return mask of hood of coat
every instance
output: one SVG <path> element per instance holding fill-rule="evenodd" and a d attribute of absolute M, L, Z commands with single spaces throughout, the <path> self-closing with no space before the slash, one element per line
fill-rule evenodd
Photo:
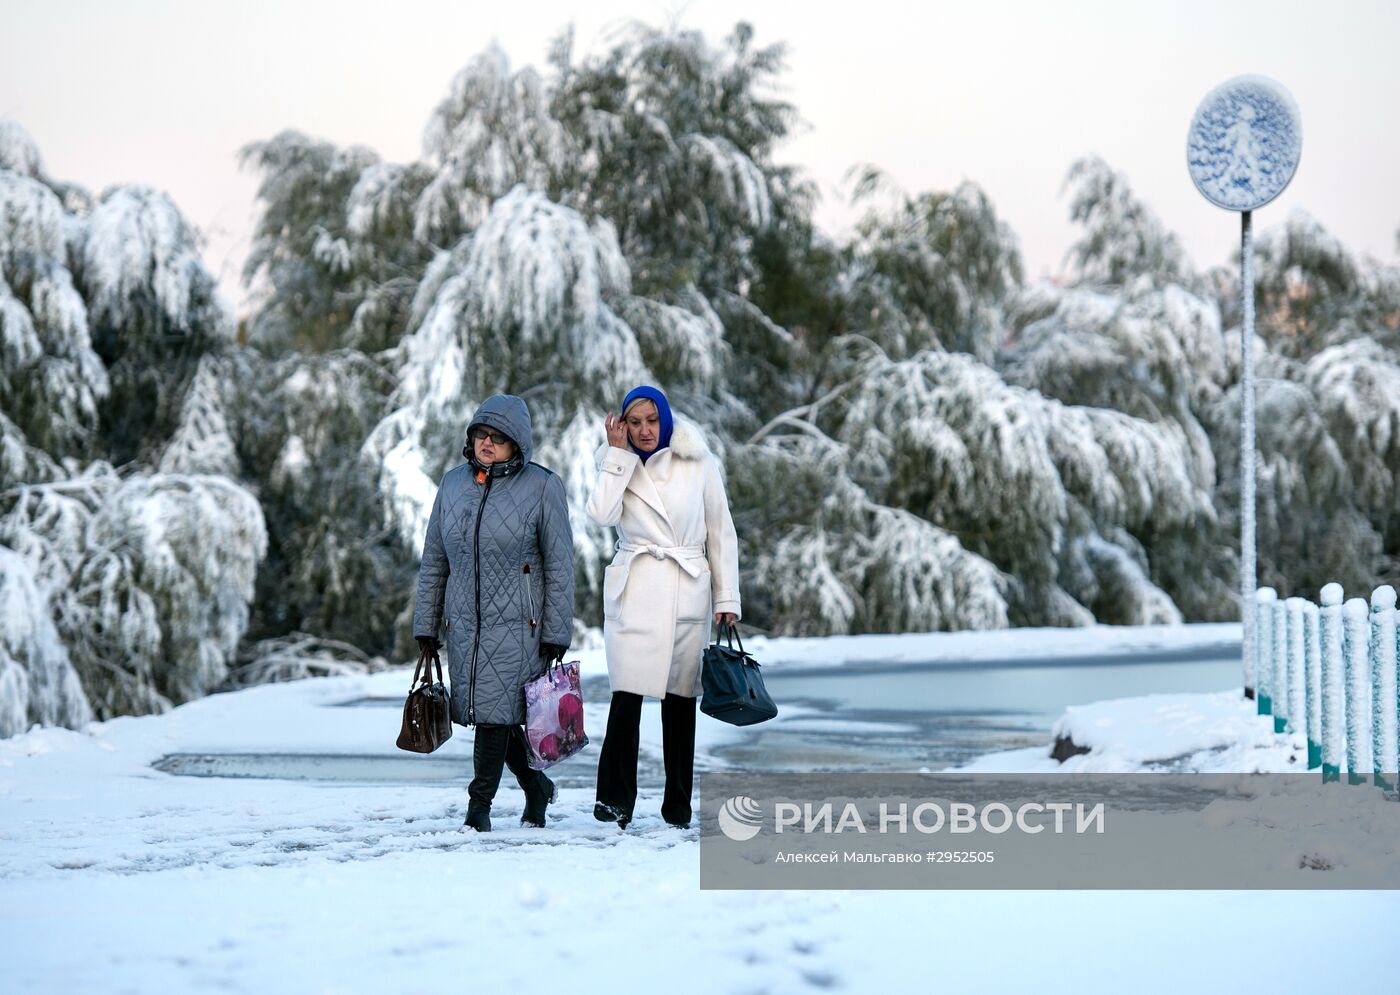
<path fill-rule="evenodd" d="M 519 396 L 498 394 L 490 397 L 480 405 L 468 425 L 465 449 L 469 459 L 472 449 L 470 434 L 475 425 L 483 425 L 508 436 L 515 444 L 522 463 L 529 463 L 533 454 L 533 442 L 530 416 L 525 402 Z"/>

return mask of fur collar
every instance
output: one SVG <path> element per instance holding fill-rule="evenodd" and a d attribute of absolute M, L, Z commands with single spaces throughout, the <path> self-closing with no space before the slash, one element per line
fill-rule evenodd
<path fill-rule="evenodd" d="M 674 422 L 670 447 L 675 457 L 695 461 L 702 458 L 710 452 L 704 437 L 698 427 L 689 421 L 673 415 Z"/>
<path fill-rule="evenodd" d="M 673 413 L 674 421 L 670 449 L 675 458 L 690 460 L 700 460 L 711 452 L 703 434 L 695 424 Z M 609 447 L 606 442 L 596 450 L 596 458 L 600 459 Z"/>

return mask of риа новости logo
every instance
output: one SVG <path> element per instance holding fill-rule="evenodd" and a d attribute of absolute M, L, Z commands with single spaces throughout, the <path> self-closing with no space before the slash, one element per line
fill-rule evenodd
<path fill-rule="evenodd" d="M 721 808 L 717 817 L 720 828 L 726 837 L 737 842 L 749 841 L 761 831 L 761 809 L 757 802 L 749 797 L 741 795 L 729 798 Z"/>

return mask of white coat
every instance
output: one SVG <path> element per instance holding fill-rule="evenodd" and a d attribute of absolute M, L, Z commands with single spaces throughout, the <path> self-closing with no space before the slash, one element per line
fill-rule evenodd
<path fill-rule="evenodd" d="M 595 523 L 618 528 L 618 551 L 604 574 L 604 639 L 611 689 L 660 698 L 668 693 L 688 697 L 699 696 L 701 660 L 714 612 L 741 613 L 738 573 L 738 542 L 717 462 L 696 426 L 676 417 L 669 447 L 654 452 L 644 464 L 635 452 L 605 445 L 597 451 L 597 478 L 586 510 Z"/>

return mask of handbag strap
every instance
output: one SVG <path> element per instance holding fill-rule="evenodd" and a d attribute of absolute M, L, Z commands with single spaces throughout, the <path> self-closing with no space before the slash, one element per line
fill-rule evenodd
<path fill-rule="evenodd" d="M 435 649 L 430 652 L 425 645 L 420 651 L 410 689 L 418 687 L 420 670 L 422 674 L 423 683 L 432 684 L 433 663 L 436 665 L 438 684 L 443 683 L 443 678 L 439 653 Z M 428 664 L 425 668 L 425 662 Z"/>
<path fill-rule="evenodd" d="M 569 684 L 570 663 L 574 661 L 565 661 L 563 657 L 550 663 L 547 670 L 553 682 L 557 684 L 560 683 Z"/>
<path fill-rule="evenodd" d="M 730 650 L 734 649 L 734 642 L 738 642 L 738 651 L 743 662 L 746 666 L 759 667 L 758 661 L 748 654 L 744 648 L 736 625 L 731 623 L 724 627 L 725 636 Z"/>
<path fill-rule="evenodd" d="M 728 623 L 724 628 L 724 634 L 728 645 L 731 650 L 737 641 L 739 652 L 744 655 L 747 655 L 738 632 L 736 624 Z"/>

